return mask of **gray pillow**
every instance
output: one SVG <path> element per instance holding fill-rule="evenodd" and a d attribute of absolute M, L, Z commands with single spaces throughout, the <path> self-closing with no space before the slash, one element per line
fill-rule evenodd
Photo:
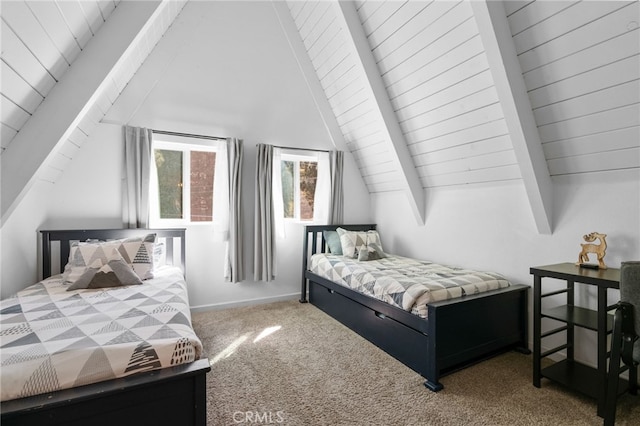
<path fill-rule="evenodd" d="M 365 261 L 378 260 L 387 256 L 384 254 L 378 244 L 372 243 L 366 246 L 362 246 L 359 250 L 358 255 L 358 261 Z"/>
<path fill-rule="evenodd" d="M 324 238 L 329 248 L 331 254 L 339 255 L 343 254 L 342 250 L 342 246 L 339 235 L 338 235 L 337 231 L 324 230 L 323 233 Z"/>
<path fill-rule="evenodd" d="M 107 264 L 99 268 L 89 268 L 72 284 L 68 287 L 67 291 L 79 289 L 88 289 L 105 288 L 132 285 L 139 285 L 143 283 L 131 267 L 122 259 L 109 260 Z"/>

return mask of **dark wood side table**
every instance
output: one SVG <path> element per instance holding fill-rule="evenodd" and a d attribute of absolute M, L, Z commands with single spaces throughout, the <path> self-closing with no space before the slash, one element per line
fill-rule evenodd
<path fill-rule="evenodd" d="M 529 268 L 534 277 L 533 322 L 533 385 L 540 388 L 542 376 L 557 382 L 567 387 L 596 399 L 598 404 L 598 415 L 602 416 L 604 406 L 607 365 L 607 336 L 612 330 L 614 316 L 607 313 L 615 306 L 607 306 L 607 289 L 619 289 L 620 270 L 611 268 L 603 270 L 583 269 L 570 262 Z M 597 368 L 590 367 L 574 360 L 574 326 L 582 327 L 597 332 Z M 579 283 L 598 286 L 597 311 L 574 305 L 575 283 Z M 566 330 L 566 343 L 541 354 L 541 339 Z M 567 281 L 567 288 L 542 294 L 542 280 L 543 276 Z M 542 310 L 542 298 L 566 293 L 566 305 Z M 542 369 L 541 359 L 566 348 L 566 359 Z M 541 328 L 541 320 L 544 316 L 565 324 L 542 333 Z M 625 382 L 621 387 L 627 387 Z"/>

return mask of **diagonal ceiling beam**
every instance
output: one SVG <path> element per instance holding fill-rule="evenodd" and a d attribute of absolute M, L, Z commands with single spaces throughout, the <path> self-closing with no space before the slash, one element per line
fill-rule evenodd
<path fill-rule="evenodd" d="M 392 160 L 401 177 L 403 186 L 416 221 L 420 224 L 424 224 L 426 211 L 425 198 L 425 193 L 402 132 L 372 52 L 354 3 L 350 1 L 334 1 L 331 5 L 335 8 L 336 16 L 347 35 L 346 40 L 350 53 L 355 60 L 365 89 L 375 105 L 374 112 L 377 116 L 385 136 L 384 140 L 392 156 Z"/>
<path fill-rule="evenodd" d="M 520 65 L 502 1 L 471 1 L 473 11 L 488 60 L 490 68 L 512 142 L 538 232 L 544 234 L 552 234 L 552 207 L 553 187 L 537 127 L 524 81 Z"/>
<path fill-rule="evenodd" d="M 285 35 L 293 52 L 304 79 L 311 93 L 313 100 L 330 137 L 336 149 L 349 152 L 344 137 L 321 84 L 308 54 L 286 2 L 275 0 L 272 3 Z"/>
<path fill-rule="evenodd" d="M 36 179 L 37 174 L 56 153 L 106 89 L 109 83 L 109 79 L 129 59 L 128 54 L 134 50 L 136 45 L 152 27 L 153 22 L 161 16 L 163 1 L 122 1 L 53 89 L 20 131 L 1 157 L 1 203 L 2 224 L 9 217 Z"/>
<path fill-rule="evenodd" d="M 202 16 L 188 13 L 179 15 L 179 19 L 175 19 L 171 24 L 172 37 L 163 37 L 162 42 L 154 47 L 102 119 L 101 123 L 124 125 L 129 125 L 132 119 L 144 104 L 158 83 L 166 73 L 187 44 L 194 42 L 193 38 L 197 28 L 206 23 Z M 185 7 L 188 7 L 188 0 Z"/>

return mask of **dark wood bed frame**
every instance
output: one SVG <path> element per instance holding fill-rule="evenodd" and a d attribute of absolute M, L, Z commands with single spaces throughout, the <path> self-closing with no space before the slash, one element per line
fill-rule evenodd
<path fill-rule="evenodd" d="M 420 374 L 426 379 L 424 385 L 432 391 L 442 390 L 443 386 L 439 380 L 443 376 L 471 364 L 510 349 L 529 354 L 527 333 L 528 285 L 514 284 L 507 288 L 428 304 L 428 319 L 424 319 L 408 312 L 321 277 L 307 270 L 308 259 L 311 254 L 329 252 L 322 232 L 326 230 L 334 230 L 340 227 L 350 230 L 376 230 L 376 224 L 359 225 L 306 226 L 304 242 L 302 287 L 300 302 L 305 303 L 307 299 L 307 282 L 309 301 L 314 305 Z"/>
<path fill-rule="evenodd" d="M 79 387 L 0 403 L 1 421 L 2 426 L 17 425 L 63 425 L 67 426 L 102 425 L 156 425 L 165 424 L 188 425 L 206 425 L 206 374 L 211 370 L 208 359 L 204 358 L 191 363 Z M 52 275 L 52 253 L 59 252 L 59 268 L 54 273 L 62 271 L 69 255 L 69 241 L 76 240 L 98 239 L 102 240 L 134 237 L 153 232 L 165 243 L 168 264 L 173 264 L 185 270 L 185 229 L 103 229 L 99 230 L 74 230 L 42 231 L 42 261 L 43 279 Z"/>

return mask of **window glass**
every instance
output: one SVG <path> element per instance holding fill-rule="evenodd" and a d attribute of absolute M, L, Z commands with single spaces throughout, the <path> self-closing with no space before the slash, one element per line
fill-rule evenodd
<path fill-rule="evenodd" d="M 216 156 L 215 152 L 191 151 L 190 160 L 190 214 L 192 222 L 212 221 L 213 215 L 213 191 L 215 167 Z"/>
<path fill-rule="evenodd" d="M 306 221 L 313 220 L 314 214 L 314 202 L 316 187 L 318 162 L 312 160 L 308 160 L 309 157 L 296 155 L 290 155 L 284 154 L 281 163 L 281 175 L 283 206 L 283 218 Z"/>
<path fill-rule="evenodd" d="M 299 162 L 300 189 L 300 220 L 313 220 L 314 208 L 314 201 L 317 177 L 317 162 Z"/>
<path fill-rule="evenodd" d="M 156 166 L 158 173 L 158 182 L 159 214 L 161 219 L 183 219 L 183 153 L 180 151 L 161 149 L 155 149 L 155 156 Z"/>
<path fill-rule="evenodd" d="M 151 176 L 150 195 L 150 225 L 160 227 L 186 226 L 190 224 L 214 224 L 214 192 L 218 190 L 215 175 L 216 171 L 217 149 L 208 142 L 188 143 L 158 140 L 154 140 L 155 173 Z"/>
<path fill-rule="evenodd" d="M 295 192 L 294 181 L 295 161 L 282 161 L 281 164 L 282 192 L 283 197 L 284 217 L 287 218 L 295 218 Z"/>

